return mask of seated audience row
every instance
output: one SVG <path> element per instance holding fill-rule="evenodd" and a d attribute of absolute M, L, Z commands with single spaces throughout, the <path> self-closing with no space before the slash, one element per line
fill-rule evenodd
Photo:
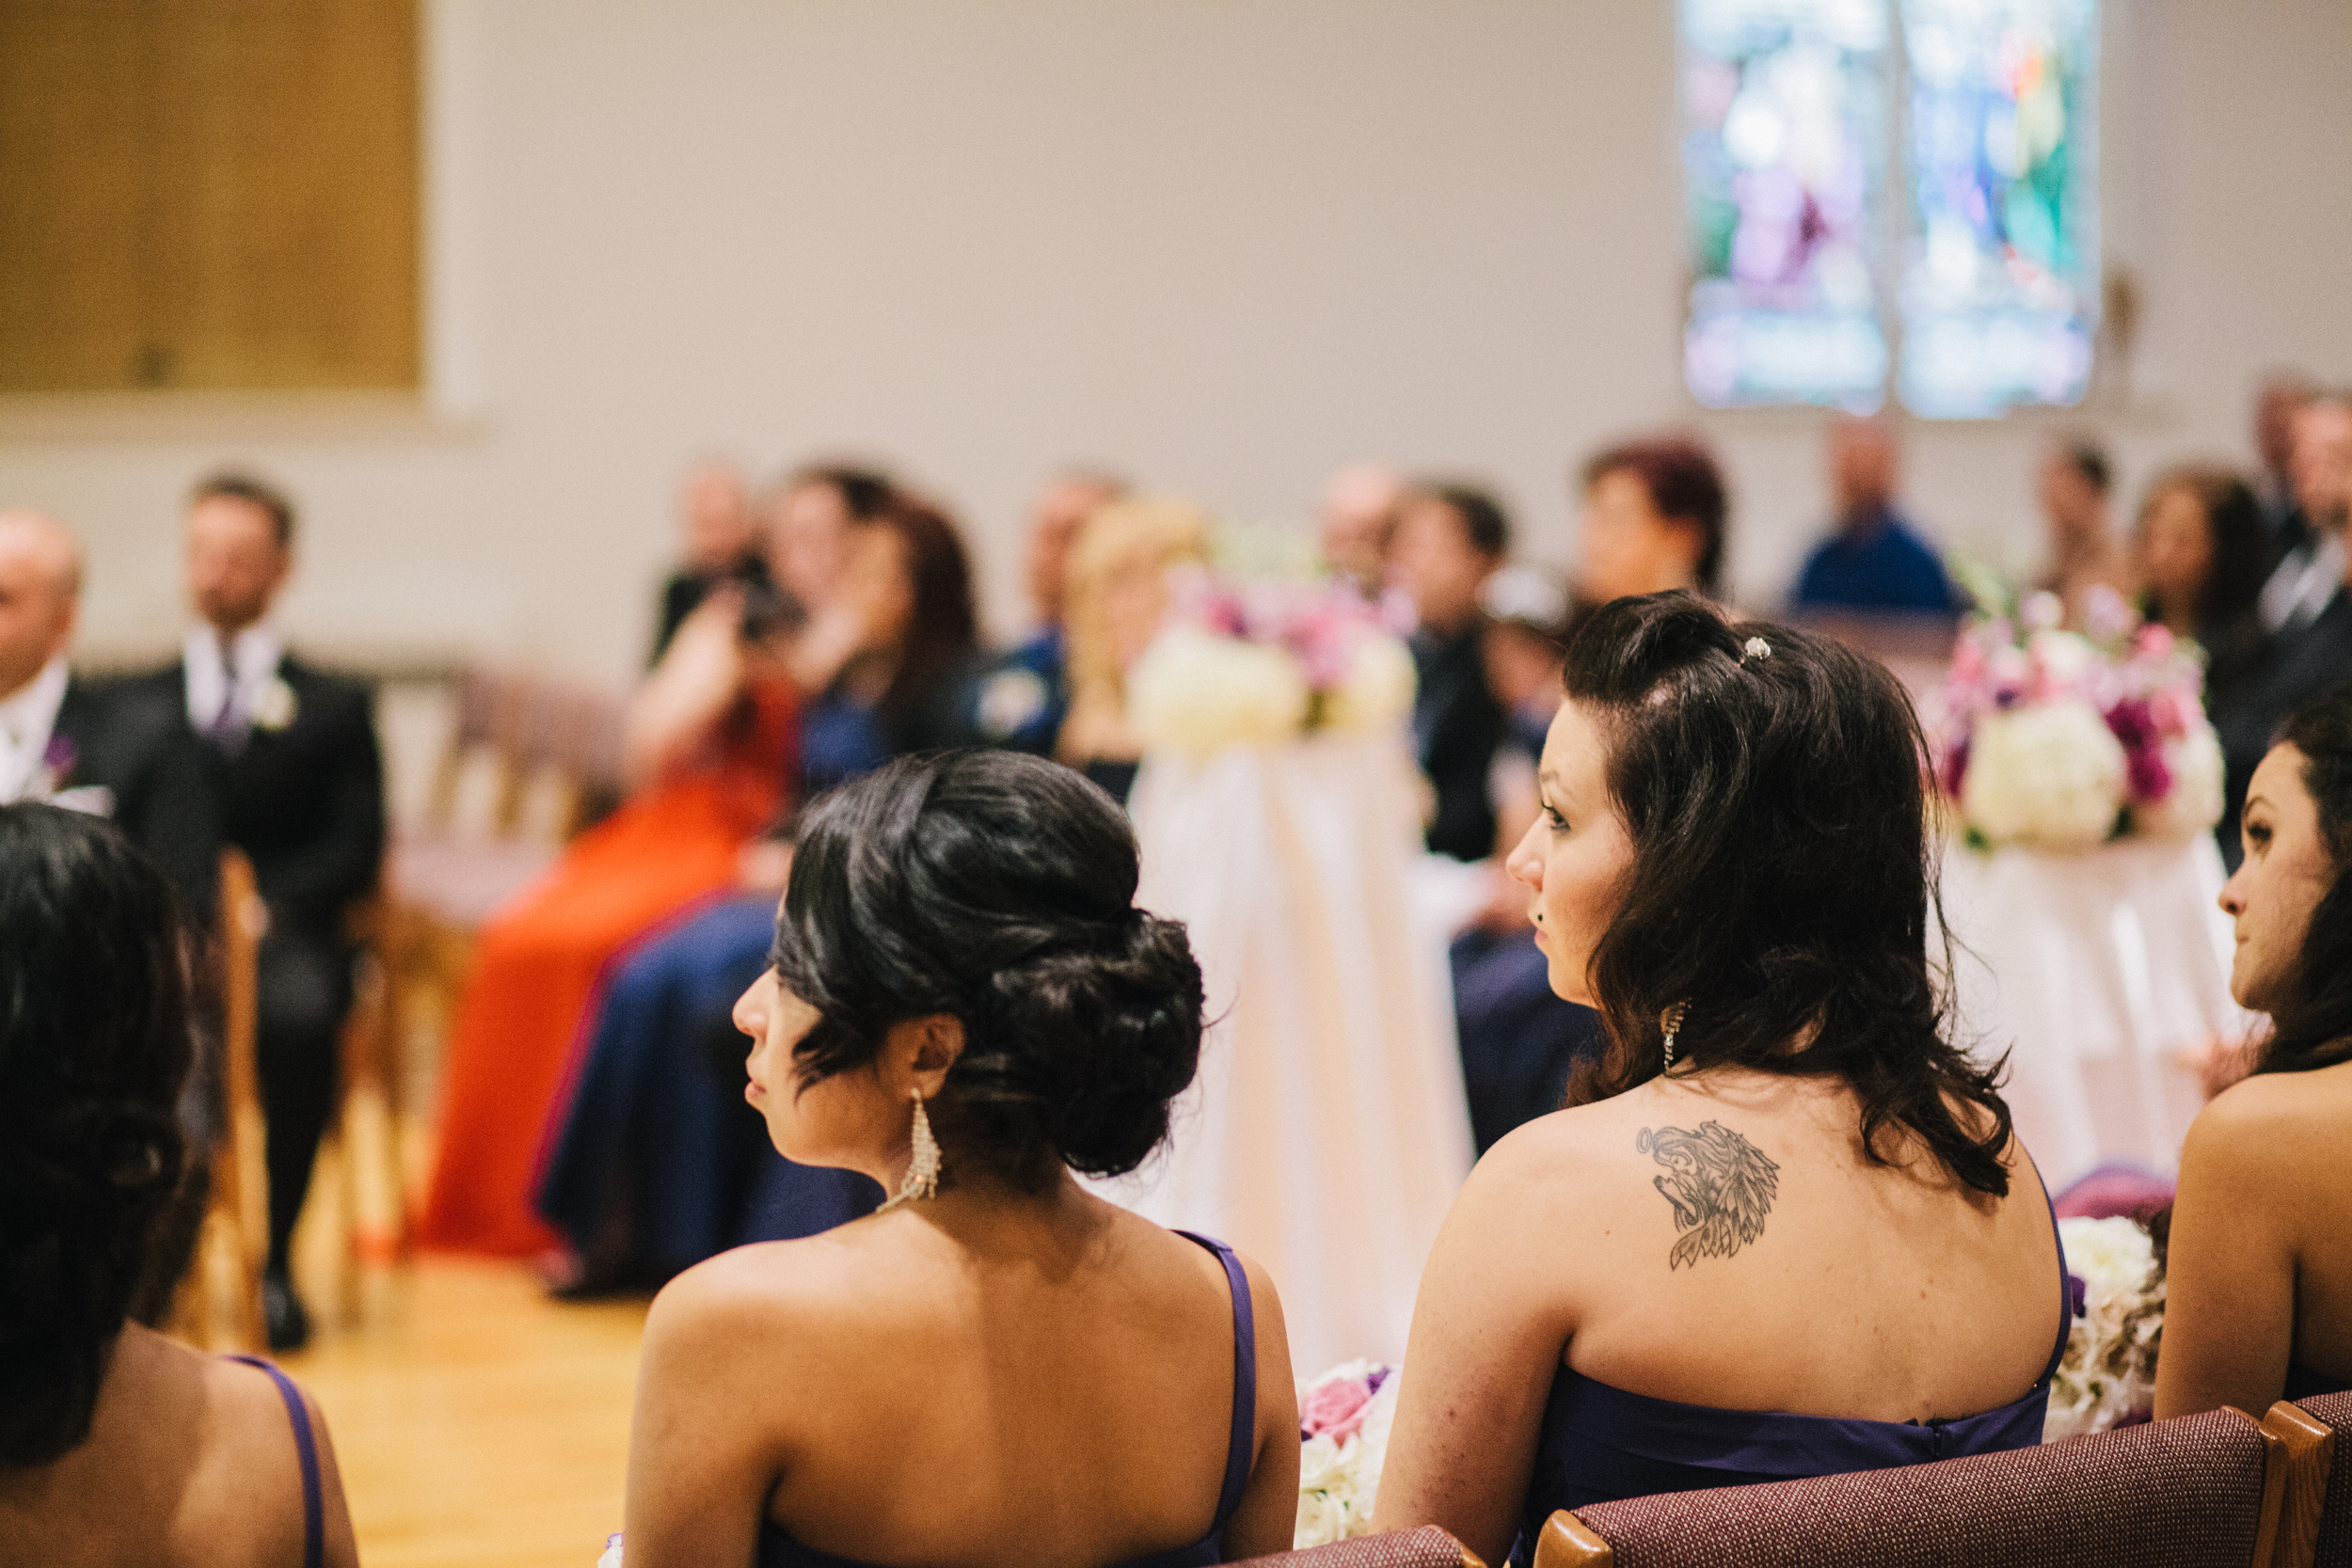
<path fill-rule="evenodd" d="M 1574 631 L 1540 772 L 1541 816 L 1511 855 L 1556 991 L 1599 1011 L 1607 1047 L 1578 1069 L 1568 1109 L 1508 1135 L 1473 1173 L 1427 1266 L 1377 1510 L 1383 1528 L 1438 1523 L 1498 1561 L 1555 1507 L 1668 1490 L 1858 1469 L 2034 1443 L 2071 1307 L 2049 1208 L 1988 1069 L 1950 1042 L 1928 956 L 1936 894 L 1917 719 L 1891 675 L 1830 641 L 1667 593 L 1601 606 Z M 628 1560 L 877 1563 L 1018 1556 L 1075 1562 L 1201 1563 L 1283 1546 L 1296 1504 L 1297 1419 L 1275 1283 L 1214 1240 L 1178 1237 L 1095 1197 L 1073 1178 L 1130 1170 L 1159 1144 L 1201 1049 L 1202 979 L 1181 927 L 1136 909 L 1136 841 L 1114 802 L 1066 768 L 1010 752 L 964 751 L 894 762 L 832 791 L 808 813 L 765 966 L 736 1003 L 750 1100 L 779 1153 L 895 1194 L 877 1214 L 818 1236 L 734 1249 L 671 1282 L 649 1319 L 628 1484 Z M 167 880 L 110 826 L 40 804 L 0 807 L 0 990 L 14 1020 L 0 1057 L 0 1257 L 24 1287 L 0 1299 L 0 1528 L 31 1546 L 102 1527 L 151 1560 L 351 1560 L 349 1528 L 317 1412 L 289 1385 L 179 1349 L 125 1322 L 125 1306 L 185 1151 L 172 1110 L 191 1053 L 181 931 Z M 2298 712 L 2260 770 L 2246 816 L 2250 856 L 2225 898 L 2243 938 L 2233 987 L 2278 1020 L 2263 1070 L 2201 1118 L 2183 1179 L 2160 1398 L 2165 1415 L 2344 1384 L 2352 1360 L 2338 1159 L 2352 1011 L 2343 992 L 2352 880 L 2352 688 Z"/>

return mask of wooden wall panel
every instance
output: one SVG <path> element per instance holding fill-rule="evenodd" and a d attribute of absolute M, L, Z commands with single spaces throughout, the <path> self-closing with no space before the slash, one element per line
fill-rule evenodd
<path fill-rule="evenodd" d="M 417 0 L 0 0 L 0 391 L 142 388 L 414 388 L 420 380 Z"/>

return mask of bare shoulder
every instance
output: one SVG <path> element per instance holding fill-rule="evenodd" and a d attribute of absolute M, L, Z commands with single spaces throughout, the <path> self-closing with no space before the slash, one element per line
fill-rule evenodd
<path fill-rule="evenodd" d="M 2259 1074 L 2243 1080 L 2218 1094 L 2196 1117 L 2184 1143 L 2184 1173 L 2225 1180 L 2234 1177 L 2256 1178 L 2295 1171 L 2311 1172 L 2334 1160 L 2352 1123 L 2352 1062 L 2305 1072 Z"/>
<path fill-rule="evenodd" d="M 775 1334 L 802 1337 L 833 1322 L 854 1320 L 862 1298 L 870 1291 L 869 1271 L 860 1266 L 863 1246 L 835 1231 L 798 1240 L 749 1244 L 715 1256 L 679 1274 L 658 1293 L 648 1318 L 647 1336 L 670 1343 L 691 1343 L 712 1338 L 737 1342 Z"/>

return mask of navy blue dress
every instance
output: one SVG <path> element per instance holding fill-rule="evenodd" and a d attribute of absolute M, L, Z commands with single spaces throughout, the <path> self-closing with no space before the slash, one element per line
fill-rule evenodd
<path fill-rule="evenodd" d="M 2060 1307 L 2054 1347 L 2040 1379 L 2019 1399 L 1991 1411 L 1944 1421 L 1896 1422 L 1711 1408 L 1626 1392 L 1560 1366 L 1543 1417 L 1514 1563 L 1525 1563 L 1543 1525 L 1553 1512 L 1629 1497 L 1884 1468 L 2033 1446 L 2041 1443 L 2051 1383 L 2064 1353 L 2074 1307 L 2060 1240 L 2058 1292 Z"/>

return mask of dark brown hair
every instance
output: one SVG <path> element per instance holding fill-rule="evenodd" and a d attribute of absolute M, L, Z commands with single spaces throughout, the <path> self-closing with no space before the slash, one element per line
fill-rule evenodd
<path fill-rule="evenodd" d="M 2294 746 L 2305 758 L 2300 780 L 2316 806 L 2319 831 L 2332 866 L 2329 886 L 2314 909 L 2298 954 L 2288 997 L 2271 1009 L 2273 1028 L 2255 1070 L 2261 1072 L 2309 1070 L 2352 1059 L 2352 683 L 2344 684 L 2302 705 L 2284 723 L 2274 744 Z"/>
<path fill-rule="evenodd" d="M 2177 490 L 2190 494 L 2202 510 L 2211 549 L 2210 564 L 2194 610 L 2200 636 L 2209 636 L 2253 611 L 2269 570 L 2268 533 L 2257 497 L 2244 480 L 2228 468 L 2210 465 L 2185 465 L 2167 469 L 2149 485 L 2139 512 L 2142 527 L 2160 499 Z"/>
<path fill-rule="evenodd" d="M 231 470 L 207 477 L 192 490 L 188 504 L 190 509 L 209 499 L 225 498 L 242 501 L 262 510 L 270 519 L 277 544 L 282 548 L 291 547 L 295 531 L 295 513 L 292 501 L 280 489 L 250 474 Z"/>
<path fill-rule="evenodd" d="M 1718 593 L 1727 523 L 1728 502 L 1726 489 L 1717 464 L 1705 447 L 1686 436 L 1669 436 L 1631 440 L 1608 448 L 1586 462 L 1581 471 L 1581 486 L 1587 493 L 1611 472 L 1629 471 L 1643 483 L 1656 511 L 1663 517 L 1696 526 L 1703 541 L 1695 570 L 1699 587 L 1711 597 Z"/>
<path fill-rule="evenodd" d="M 886 722 L 904 720 L 938 682 L 977 649 L 977 625 L 969 559 L 954 524 L 936 504 L 900 492 L 870 523 L 895 531 L 905 546 L 907 569 L 913 585 L 911 616 L 898 668 L 878 706 Z"/>
<path fill-rule="evenodd" d="M 2000 1069 L 1981 1069 L 1944 1037 L 1945 1010 L 1927 955 L 1937 895 L 1924 735 L 1908 695 L 1885 669 L 1832 641 L 1769 623 L 1729 622 L 1697 596 L 1674 593 L 1625 598 L 1593 610 L 1569 641 L 1563 673 L 1566 697 L 1594 710 L 1609 752 L 1604 776 L 1634 846 L 1622 902 L 1592 956 L 1589 979 L 1604 1022 L 1608 1049 L 1575 1069 L 1568 1102 L 1585 1103 L 1629 1090 L 1661 1071 L 1661 1012 L 1687 1001 L 1677 1062 L 1845 1079 L 1860 1100 L 1863 1147 L 1873 1163 L 1890 1164 L 1880 1136 L 1893 1125 L 1915 1136 L 1962 1184 L 2005 1196 L 2010 1114 L 1994 1088 Z"/>

